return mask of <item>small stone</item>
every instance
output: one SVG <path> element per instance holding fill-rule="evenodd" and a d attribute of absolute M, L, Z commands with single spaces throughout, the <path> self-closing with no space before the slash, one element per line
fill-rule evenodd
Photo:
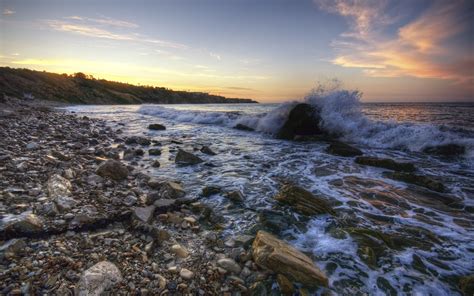
<path fill-rule="evenodd" d="M 125 179 L 128 176 L 129 172 L 126 166 L 119 161 L 113 160 L 108 160 L 99 166 L 96 172 L 99 176 L 106 178 L 109 178 L 118 181 Z"/>
<path fill-rule="evenodd" d="M 159 161 L 158 160 L 154 160 L 152 164 L 152 167 L 157 168 L 159 168 L 161 165 Z"/>
<path fill-rule="evenodd" d="M 72 185 L 71 185 L 70 181 L 57 174 L 55 174 L 50 177 L 47 182 L 48 193 L 50 198 L 55 198 L 59 196 L 67 196 L 71 194 Z"/>
<path fill-rule="evenodd" d="M 178 244 L 176 244 L 171 247 L 171 252 L 175 254 L 177 256 L 181 258 L 185 258 L 189 256 L 189 253 L 185 248 Z"/>
<path fill-rule="evenodd" d="M 234 191 L 227 193 L 226 197 L 232 201 L 238 203 L 240 203 L 244 201 L 244 196 L 241 191 L 237 190 L 238 191 Z"/>
<path fill-rule="evenodd" d="M 84 272 L 79 282 L 78 287 L 78 295 L 83 296 L 87 296 L 91 295 L 98 296 L 102 294 L 105 290 L 109 289 L 123 280 L 120 270 L 112 263 L 107 261 L 103 261 L 96 264 Z"/>
<path fill-rule="evenodd" d="M 233 260 L 229 258 L 222 258 L 217 261 L 218 266 L 219 266 L 232 273 L 238 274 L 241 272 L 241 268 L 240 265 Z"/>
<path fill-rule="evenodd" d="M 39 144 L 35 142 L 31 142 L 26 145 L 26 149 L 30 150 L 34 150 L 39 148 Z"/>
<path fill-rule="evenodd" d="M 133 213 L 135 218 L 144 223 L 149 223 L 153 217 L 153 215 L 155 210 L 155 206 L 153 205 L 146 207 L 137 207 L 133 209 Z"/>
<path fill-rule="evenodd" d="M 180 272 L 181 279 L 182 278 L 186 280 L 189 280 L 193 278 L 194 277 L 194 273 L 191 271 L 185 268 L 182 268 Z"/>
<path fill-rule="evenodd" d="M 250 246 L 254 238 L 254 236 L 248 235 L 239 235 L 235 237 L 234 236 L 235 245 L 238 247 L 242 247 L 246 248 L 246 247 Z"/>

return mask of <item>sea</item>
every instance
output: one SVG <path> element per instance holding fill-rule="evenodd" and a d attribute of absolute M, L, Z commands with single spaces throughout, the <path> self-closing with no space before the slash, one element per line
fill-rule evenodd
<path fill-rule="evenodd" d="M 189 198 L 195 198 L 223 216 L 222 237 L 231 237 L 238 234 L 252 233 L 263 219 L 276 220 L 282 217 L 287 223 L 277 227 L 281 238 L 310 256 L 316 265 L 328 275 L 330 288 L 338 295 L 461 295 L 458 284 L 461 277 L 474 274 L 474 103 L 362 103 L 357 92 L 339 90 L 323 94 L 314 92 L 303 100 L 318 107 L 324 129 L 338 135 L 341 140 L 360 149 L 367 155 L 415 163 L 417 174 L 426 175 L 443 183 L 447 189 L 443 194 L 384 177 L 385 169 L 359 165 L 354 162 L 354 158 L 334 156 L 326 152 L 327 142 L 295 142 L 276 139 L 273 134 L 281 127 L 295 103 L 289 102 L 278 104 L 222 104 L 71 106 L 66 110 L 82 115 L 106 120 L 110 126 L 121 131 L 124 136 L 144 136 L 156 141 L 163 153 L 159 156 L 145 156 L 136 161 L 145 173 L 160 179 L 181 181 Z M 337 216 L 323 215 L 305 217 L 277 204 L 273 197 L 285 182 L 294 183 L 327 200 L 337 211 Z M 204 186 L 217 186 L 226 191 L 240 190 L 245 197 L 243 204 L 235 207 L 222 193 L 202 198 L 201 193 Z M 464 147 L 465 152 L 462 156 L 448 157 L 423 153 L 426 148 L 447 144 L 456 144 Z M 173 161 L 178 147 L 204 158 L 205 163 L 192 166 L 177 166 Z M 147 128 L 150 123 L 159 123 L 167 126 L 165 131 L 154 131 Z M 206 145 L 216 152 L 215 156 L 203 154 L 198 150 Z M 243 131 L 232 128 L 239 123 L 251 127 L 255 131 Z M 158 168 L 152 167 L 152 160 L 158 160 L 162 165 Z"/>

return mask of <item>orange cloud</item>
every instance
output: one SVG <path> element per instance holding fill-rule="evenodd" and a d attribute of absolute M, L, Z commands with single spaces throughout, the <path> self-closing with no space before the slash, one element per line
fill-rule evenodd
<path fill-rule="evenodd" d="M 338 0 L 334 1 L 318 0 L 317 2 L 322 8 L 334 13 L 347 17 L 351 26 L 351 30 L 343 34 L 332 44 L 338 54 L 331 62 L 344 67 L 361 68 L 368 75 L 374 77 L 393 77 L 410 76 L 422 78 L 428 78 L 449 79 L 466 86 L 472 90 L 474 79 L 474 58 L 469 48 L 465 48 L 451 40 L 469 29 L 470 22 L 468 18 L 463 17 L 464 1 L 458 0 L 448 2 L 440 1 L 436 2 L 415 20 L 399 28 L 395 36 L 389 37 L 382 33 L 384 28 L 397 18 L 384 15 L 385 1 L 374 2 Z"/>

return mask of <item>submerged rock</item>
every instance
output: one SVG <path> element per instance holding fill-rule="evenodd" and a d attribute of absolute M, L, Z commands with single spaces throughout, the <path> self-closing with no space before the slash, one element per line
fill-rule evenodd
<path fill-rule="evenodd" d="M 126 166 L 119 161 L 115 160 L 107 160 L 99 166 L 96 172 L 97 174 L 98 175 L 104 178 L 109 178 L 118 181 L 122 180 L 126 178 L 127 178 L 129 172 Z"/>
<path fill-rule="evenodd" d="M 330 144 L 326 151 L 331 154 L 339 156 L 349 157 L 361 155 L 363 154 L 362 151 L 357 148 L 341 142 L 335 142 Z"/>
<path fill-rule="evenodd" d="M 463 154 L 466 152 L 466 148 L 464 146 L 456 144 L 445 144 L 447 145 L 431 146 L 424 149 L 423 148 L 423 152 L 430 154 L 438 155 L 443 156 L 458 156 Z"/>
<path fill-rule="evenodd" d="M 308 287 L 315 288 L 321 286 L 328 287 L 328 279 L 324 273 L 318 268 L 314 264 L 310 258 L 286 243 L 278 239 L 272 235 L 263 231 L 259 231 L 256 236 L 252 246 L 253 251 L 252 255 L 255 262 L 260 266 L 268 269 L 276 273 L 286 276 L 289 280 L 300 283 Z"/>
<path fill-rule="evenodd" d="M 148 129 L 153 130 L 166 130 L 166 127 L 163 125 L 156 123 L 154 124 L 150 124 L 148 127 Z"/>
<path fill-rule="evenodd" d="M 467 296 L 468 295 L 474 295 L 474 274 L 473 274 L 466 276 L 462 277 L 459 281 L 459 287 L 462 292 Z"/>
<path fill-rule="evenodd" d="M 118 283 L 122 282 L 122 276 L 120 270 L 112 263 L 108 261 L 103 261 L 96 264 L 84 272 L 79 282 L 78 287 L 78 295 L 83 296 L 98 296 Z"/>
<path fill-rule="evenodd" d="M 240 203 L 244 201 L 244 196 L 242 192 L 238 190 L 230 192 L 228 192 L 225 196 L 230 200 L 236 203 Z"/>
<path fill-rule="evenodd" d="M 204 146 L 199 150 L 203 153 L 209 155 L 215 155 L 217 154 L 213 151 L 207 146 Z"/>
<path fill-rule="evenodd" d="M 278 194 L 273 198 L 280 202 L 288 205 L 292 207 L 297 211 L 301 213 L 306 215 L 323 214 L 329 214 L 333 215 L 336 213 L 334 211 L 325 200 L 312 194 L 312 193 L 300 187 L 293 185 L 286 184 L 282 186 Z"/>
<path fill-rule="evenodd" d="M 152 148 L 154 149 L 149 149 L 148 151 L 149 155 L 153 155 L 156 156 L 161 155 L 161 150 L 156 148 Z"/>
<path fill-rule="evenodd" d="M 203 188 L 202 191 L 201 195 L 204 197 L 208 197 L 212 195 L 219 194 L 221 192 L 221 188 L 220 187 L 212 186 L 207 186 Z"/>
<path fill-rule="evenodd" d="M 192 154 L 181 149 L 179 149 L 177 154 L 175 160 L 176 163 L 182 165 L 194 165 L 202 162 L 204 161 L 200 158 Z"/>
<path fill-rule="evenodd" d="M 412 173 L 394 172 L 384 172 L 384 176 L 394 180 L 401 181 L 424 187 L 431 190 L 439 192 L 445 192 L 445 187 L 442 183 L 435 180 L 429 177 L 421 175 L 417 175 Z"/>
<path fill-rule="evenodd" d="M 398 171 L 408 172 L 412 172 L 416 170 L 414 164 L 405 162 L 397 162 L 391 159 L 382 158 L 365 156 L 355 158 L 355 162 L 358 164 L 376 167 L 379 167 L 393 170 Z"/>
<path fill-rule="evenodd" d="M 254 131 L 254 129 L 243 124 L 236 124 L 238 125 L 234 126 L 234 130 L 235 129 L 246 131 Z"/>
<path fill-rule="evenodd" d="M 315 107 L 305 103 L 301 103 L 294 106 L 290 112 L 286 121 L 277 133 L 276 136 L 278 139 L 293 140 L 295 136 L 300 135 L 316 135 L 323 134 L 323 131 L 319 127 L 320 118 L 317 111 Z"/>

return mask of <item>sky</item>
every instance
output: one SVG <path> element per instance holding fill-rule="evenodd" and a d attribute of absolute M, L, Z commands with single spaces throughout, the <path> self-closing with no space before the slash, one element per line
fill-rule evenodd
<path fill-rule="evenodd" d="M 335 78 L 341 81 L 344 88 L 361 90 L 364 101 L 416 102 L 421 101 L 474 101 L 474 1 L 450 0 L 250 0 L 156 0 L 152 1 L 90 0 L 0 0 L 0 66 L 31 69 L 62 73 L 84 72 L 95 77 L 143 85 L 161 86 L 179 90 L 200 91 L 231 97 L 252 98 L 262 102 L 276 102 L 302 98 L 313 88 Z"/>

